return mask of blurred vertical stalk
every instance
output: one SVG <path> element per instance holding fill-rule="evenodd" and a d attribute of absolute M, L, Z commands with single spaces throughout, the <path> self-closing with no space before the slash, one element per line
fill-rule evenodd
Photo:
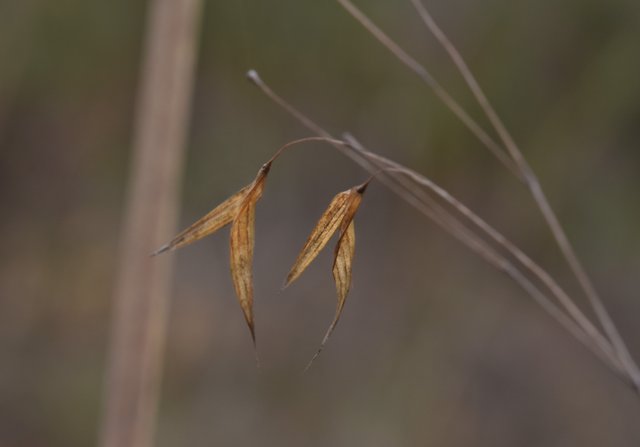
<path fill-rule="evenodd" d="M 171 257 L 150 258 L 149 254 L 175 232 L 183 157 L 193 81 L 201 5 L 201 0 L 150 0 L 133 139 L 133 155 L 114 292 L 114 306 L 100 443 L 101 447 L 148 447 L 153 442 L 166 329 L 166 319 L 172 270 Z"/>

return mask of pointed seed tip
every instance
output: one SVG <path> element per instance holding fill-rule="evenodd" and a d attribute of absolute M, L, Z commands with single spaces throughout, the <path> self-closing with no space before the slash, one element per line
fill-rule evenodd
<path fill-rule="evenodd" d="M 166 252 L 170 250 L 171 247 L 170 244 L 166 244 L 164 245 L 152 253 L 151 252 L 150 257 L 154 257 Z"/>
<path fill-rule="evenodd" d="M 259 171 L 265 174 L 268 174 L 271 168 L 272 162 L 271 160 L 262 165 Z"/>
<path fill-rule="evenodd" d="M 367 181 L 360 185 L 355 188 L 356 192 L 362 195 L 366 190 L 368 186 L 373 178 L 374 177 L 372 177 L 367 180 Z"/>

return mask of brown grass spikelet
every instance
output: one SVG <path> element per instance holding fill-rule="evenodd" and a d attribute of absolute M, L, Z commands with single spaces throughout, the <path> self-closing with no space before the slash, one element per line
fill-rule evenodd
<path fill-rule="evenodd" d="M 264 188 L 265 181 L 270 168 L 270 162 L 262 167 L 243 200 L 238 213 L 232 223 L 230 238 L 230 262 L 232 278 L 237 297 L 250 330 L 253 342 L 255 346 L 255 334 L 253 310 L 253 291 L 252 270 L 255 236 L 255 209 L 257 201 L 261 198 Z"/>
<path fill-rule="evenodd" d="M 232 223 L 230 238 L 230 254 L 231 274 L 237 297 L 250 331 L 253 343 L 255 347 L 255 335 L 253 311 L 253 298 L 252 267 L 254 244 L 255 209 L 257 201 L 261 198 L 264 188 L 266 179 L 271 167 L 271 160 L 262 166 L 253 182 L 243 188 L 216 207 L 154 253 L 154 256 L 168 251 L 172 251 L 197 241 L 219 230 L 227 225 Z"/>
<path fill-rule="evenodd" d="M 339 228 L 341 232 L 334 253 L 334 260 L 332 270 L 337 292 L 337 304 L 335 316 L 324 337 L 319 349 L 307 366 L 307 370 L 323 349 L 331 334 L 335 328 L 342 312 L 350 288 L 352 272 L 352 262 L 355 251 L 355 228 L 353 220 L 362 200 L 362 196 L 370 180 L 363 184 L 339 193 L 333 198 L 309 236 L 289 273 L 285 282 L 285 288 L 298 278 L 317 256 Z"/>

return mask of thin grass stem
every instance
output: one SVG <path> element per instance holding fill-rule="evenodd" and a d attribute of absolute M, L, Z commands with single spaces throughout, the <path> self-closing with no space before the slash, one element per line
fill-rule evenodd
<path fill-rule="evenodd" d="M 515 162 L 535 202 L 546 222 L 565 259 L 588 299 L 598 319 L 633 381 L 636 388 L 640 388 L 640 370 L 630 354 L 627 347 L 618 330 L 606 309 L 603 302 L 577 256 L 574 249 L 547 198 L 536 175 L 529 165 L 522 152 L 493 107 L 460 53 L 447 36 L 437 24 L 424 5 L 420 0 L 410 0 L 426 26 L 450 57 L 452 61 L 464 79 L 467 85 L 508 152 Z"/>
<path fill-rule="evenodd" d="M 498 231 L 454 197 L 447 191 L 426 177 L 389 159 L 365 150 L 361 145 L 355 145 L 352 138 L 345 136 L 345 141 L 368 158 L 374 159 L 381 162 L 384 166 L 388 166 L 387 170 L 392 169 L 409 177 L 417 183 L 426 187 L 452 207 L 516 259 L 527 270 L 540 280 L 562 305 L 567 312 L 614 362 L 616 358 L 610 344 L 577 306 L 569 296 L 549 274 L 519 248 Z"/>
<path fill-rule="evenodd" d="M 426 68 L 414 59 L 378 27 L 363 13 L 348 0 L 337 0 L 350 15 L 354 18 L 373 36 L 404 64 L 419 76 L 421 80 L 431 88 L 435 94 L 446 106 L 468 129 L 477 139 L 481 141 L 502 164 L 514 175 L 524 181 L 519 170 L 513 161 L 500 145 L 490 136 L 481 127 L 464 109 L 435 79 Z"/>
<path fill-rule="evenodd" d="M 268 97 L 290 114 L 303 125 L 319 135 L 369 172 L 403 200 L 435 223 L 445 231 L 450 234 L 495 268 L 508 276 L 519 286 L 555 320 L 579 341 L 583 344 L 619 378 L 624 380 L 628 377 L 621 368 L 615 356 L 611 354 L 611 347 L 603 337 L 594 337 L 593 332 L 587 331 L 552 301 L 538 288 L 510 261 L 485 242 L 421 189 L 416 187 L 419 182 L 412 176 L 406 176 L 410 169 L 389 160 L 376 156 L 351 137 L 347 141 L 348 145 L 344 145 L 342 141 L 335 139 L 331 134 L 279 96 L 260 79 L 253 69 L 248 77 Z M 398 172 L 396 176 L 388 169 L 391 162 L 394 169 L 401 168 L 408 172 Z M 525 269 L 530 270 L 532 266 L 524 264 Z M 472 219 L 472 223 L 479 224 Z"/>

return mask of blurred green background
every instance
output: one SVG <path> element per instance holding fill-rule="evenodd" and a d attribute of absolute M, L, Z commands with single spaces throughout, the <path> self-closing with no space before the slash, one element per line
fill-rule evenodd
<path fill-rule="evenodd" d="M 256 372 L 250 340 L 230 282 L 226 231 L 178 252 L 159 420 L 157 445 L 222 446 L 640 446 L 639 400 L 517 288 L 376 183 L 372 185 L 358 215 L 354 284 L 341 322 L 322 356 L 308 374 L 301 374 L 333 315 L 335 299 L 328 249 L 293 287 L 280 293 L 281 282 L 319 214 L 334 194 L 363 180 L 367 175 L 329 147 L 314 143 L 287 154 L 273 170 L 258 210 L 255 270 L 257 327 L 263 372 Z M 146 5 L 145 1 L 4 0 L 0 8 L 0 447 L 83 446 L 94 444 L 101 407 L 112 290 L 127 174 Z M 252 179 L 257 169 L 281 144 L 309 134 L 265 98 L 243 78 L 246 70 L 254 67 L 270 85 L 333 132 L 350 131 L 371 148 L 416 169 L 441 183 L 553 271 L 577 297 L 576 287 L 524 189 L 489 155 L 417 79 L 355 23 L 334 1 L 206 1 L 182 196 L 181 226 L 185 226 Z M 638 274 L 640 265 L 640 3 L 636 0 L 507 1 L 431 0 L 428 7 L 465 56 L 540 177 L 560 217 L 635 356 L 640 357 Z M 407 2 L 361 1 L 357 4 L 431 70 L 476 117 L 482 118 L 457 74 Z"/>

